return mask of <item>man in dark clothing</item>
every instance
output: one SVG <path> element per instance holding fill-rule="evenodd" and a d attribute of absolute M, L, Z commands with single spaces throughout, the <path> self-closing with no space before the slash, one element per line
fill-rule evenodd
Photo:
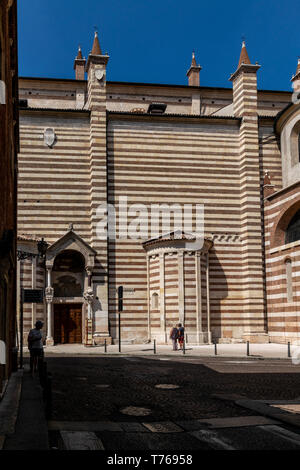
<path fill-rule="evenodd" d="M 173 350 L 177 350 L 178 348 L 177 342 L 178 336 L 178 330 L 176 326 L 175 325 L 172 329 L 171 327 L 170 335 L 170 339 L 172 339 L 173 346 Z"/>
<path fill-rule="evenodd" d="M 28 348 L 30 352 L 30 369 L 32 376 L 37 371 L 38 367 L 38 362 L 43 356 L 43 336 L 41 330 L 43 326 L 43 321 L 37 321 L 34 329 L 31 329 L 28 335 Z"/>

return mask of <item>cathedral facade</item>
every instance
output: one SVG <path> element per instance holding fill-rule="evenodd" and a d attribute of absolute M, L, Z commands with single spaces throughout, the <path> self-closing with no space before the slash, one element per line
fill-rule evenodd
<path fill-rule="evenodd" d="M 86 61 L 80 49 L 74 63 L 75 79 L 20 78 L 20 142 L 18 196 L 18 249 L 32 254 L 31 258 L 18 262 L 18 285 L 24 288 L 40 288 L 45 292 L 44 303 L 24 305 L 24 334 L 38 318 L 44 320 L 47 333 L 47 344 L 68 343 L 100 344 L 118 339 L 118 287 L 123 285 L 122 340 L 131 343 L 140 343 L 155 339 L 161 343 L 168 341 L 169 328 L 179 321 L 185 325 L 188 342 L 195 343 L 252 341 L 257 342 L 290 342 L 297 344 L 300 339 L 300 292 L 300 157 L 299 144 L 300 120 L 300 62 L 292 79 L 293 92 L 257 90 L 258 63 L 252 65 L 243 42 L 237 70 L 230 76 L 231 88 L 200 87 L 200 68 L 193 54 L 187 86 L 106 81 L 106 74 L 109 67 L 109 55 L 103 54 L 96 32 L 91 53 Z M 194 232 L 175 225 L 174 211 L 190 207 L 192 224 L 196 222 L 196 208 L 203 207 L 201 243 Z M 37 243 L 43 237 L 48 244 L 45 260 L 37 256 Z M 151 229 L 154 210 L 158 211 L 157 233 Z M 168 208 L 172 212 L 169 230 L 165 230 Z M 136 237 L 137 225 L 141 236 Z"/>

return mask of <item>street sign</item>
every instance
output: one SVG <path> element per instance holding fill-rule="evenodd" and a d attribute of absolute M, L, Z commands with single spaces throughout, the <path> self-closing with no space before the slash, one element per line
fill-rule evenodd
<path fill-rule="evenodd" d="M 135 288 L 125 287 L 123 287 L 123 293 L 133 293 L 135 292 Z M 117 291 L 118 293 L 119 288 L 115 290 Z"/>
<path fill-rule="evenodd" d="M 43 303 L 44 292 L 43 289 L 23 289 L 23 302 L 26 303 Z"/>
<path fill-rule="evenodd" d="M 119 286 L 118 289 L 118 310 L 119 312 L 123 311 L 123 286 Z"/>

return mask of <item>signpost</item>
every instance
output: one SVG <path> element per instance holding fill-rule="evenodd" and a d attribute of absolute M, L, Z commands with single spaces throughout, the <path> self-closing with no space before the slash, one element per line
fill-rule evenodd
<path fill-rule="evenodd" d="M 26 303 L 43 303 L 44 293 L 42 289 L 23 289 L 23 302 Z"/>
<path fill-rule="evenodd" d="M 22 370 L 23 366 L 23 304 L 26 303 L 43 303 L 44 297 L 44 291 L 41 289 L 27 289 L 21 288 L 20 305 L 20 367 Z"/>
<path fill-rule="evenodd" d="M 123 286 L 119 286 L 118 291 L 118 331 L 119 349 L 119 354 L 121 351 L 121 319 L 120 312 L 123 311 Z"/>

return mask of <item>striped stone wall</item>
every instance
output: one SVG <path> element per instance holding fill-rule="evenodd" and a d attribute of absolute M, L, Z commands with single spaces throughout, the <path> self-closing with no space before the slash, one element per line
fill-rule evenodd
<path fill-rule="evenodd" d="M 18 280 L 24 289 L 44 289 L 45 285 L 45 274 L 43 266 L 39 262 L 36 258 L 28 259 L 29 260 L 18 261 L 19 265 L 18 269 L 20 274 Z M 24 344 L 27 345 L 27 335 L 29 330 L 34 327 L 36 321 L 39 320 L 46 322 L 45 311 L 45 304 L 32 304 L 24 303 L 23 308 L 23 315 L 24 321 L 23 325 L 24 329 Z"/>
<path fill-rule="evenodd" d="M 273 215 L 279 210 L 273 202 L 264 203 L 261 193 L 264 172 L 268 171 L 276 190 L 281 189 L 282 171 L 278 143 L 273 131 L 274 116 L 290 99 L 290 93 L 257 91 L 256 74 L 257 66 L 243 66 L 233 75 L 233 90 L 203 87 L 199 90 L 183 87 L 106 82 L 106 65 L 108 56 L 91 56 L 88 63 L 88 81 L 80 83 L 32 79 L 23 79 L 20 98 L 27 98 L 30 107 L 51 108 L 42 110 L 21 110 L 21 149 L 19 159 L 19 233 L 45 239 L 50 244 L 62 237 L 72 222 L 77 234 L 97 251 L 92 280 L 95 290 L 94 332 L 117 339 L 117 286 L 125 286 L 122 320 L 122 339 L 138 343 L 149 338 L 149 326 L 154 331 L 162 325 L 162 308 L 166 311 L 166 333 L 179 318 L 183 307 L 185 313 L 187 334 L 196 328 L 197 293 L 195 274 L 195 256 L 185 252 L 182 258 L 168 253 L 149 260 L 141 242 L 153 237 L 149 229 L 144 239 L 98 239 L 97 226 L 100 219 L 98 206 L 107 202 L 115 206 L 118 221 L 120 197 L 127 197 L 127 205 L 144 204 L 150 213 L 151 204 L 205 204 L 205 235 L 214 242 L 209 254 L 209 280 L 207 284 L 206 256 L 201 256 L 201 303 L 203 326 L 206 332 L 209 306 L 212 336 L 224 342 L 245 340 L 266 341 L 267 322 L 272 337 L 281 341 L 284 336 L 282 309 L 276 299 L 280 293 L 272 282 L 285 276 L 272 257 L 269 235 Z M 167 102 L 167 112 L 186 116 L 158 116 L 146 114 L 149 104 L 156 101 Z M 25 313 L 26 329 L 43 313 L 43 307 L 27 305 Z M 20 269 L 23 286 L 32 284 L 32 265 L 26 261 Z M 164 306 L 151 307 L 151 292 L 164 290 Z M 44 142 L 44 130 L 52 127 L 56 134 L 56 143 L 50 149 Z M 289 328 L 296 328 L 295 303 L 287 311 L 292 319 Z M 36 285 L 43 287 L 44 274 L 37 266 Z M 233 104 L 235 117 L 219 117 Z M 292 271 L 297 283 L 297 257 L 296 253 Z M 265 222 L 267 227 L 265 254 L 263 227 Z M 96 69 L 104 74 L 99 81 L 95 75 Z M 185 280 L 182 288 L 177 281 L 181 276 Z M 137 215 L 131 214 L 128 223 Z M 269 116 L 257 118 L 266 112 Z M 265 271 L 264 254 L 266 258 L 266 278 Z"/>
<path fill-rule="evenodd" d="M 289 341 L 295 344 L 299 344 L 300 338 L 300 319 L 299 315 L 300 309 L 300 241 L 286 244 L 284 240 L 277 237 L 277 227 L 285 216 L 289 209 L 295 205 L 300 208 L 299 189 L 299 183 L 292 188 L 288 188 L 272 195 L 267 198 L 265 202 L 265 229 L 266 251 L 266 277 L 267 299 L 268 323 L 268 330 L 271 341 L 285 343 Z M 288 259 L 291 264 L 291 280 L 290 284 L 291 296 L 289 294 L 287 264 Z"/>
<path fill-rule="evenodd" d="M 178 260 L 178 254 L 174 253 L 169 254 L 165 255 L 165 305 L 166 327 L 166 332 L 169 336 L 170 329 L 178 322 L 179 318 L 179 294 L 178 277 L 179 273 Z"/>
<path fill-rule="evenodd" d="M 90 188 L 89 165 L 89 121 L 88 116 L 78 116 L 51 114 L 43 113 L 43 117 L 37 112 L 26 111 L 21 114 L 20 123 L 20 144 L 18 186 L 18 233 L 33 234 L 39 238 L 44 237 L 48 243 L 52 243 L 66 233 L 69 223 L 73 223 L 76 230 L 80 236 L 88 242 L 91 238 L 90 229 Z M 44 144 L 44 131 L 47 127 L 54 128 L 56 135 L 56 143 L 51 149 Z"/>
<path fill-rule="evenodd" d="M 229 340 L 239 339 L 248 325 L 248 311 L 245 305 L 249 299 L 244 290 L 247 280 L 241 285 L 240 272 L 244 270 L 240 237 L 241 227 L 239 121 L 212 123 L 164 121 L 154 117 L 143 120 L 111 115 L 108 126 L 108 202 L 117 203 L 119 196 L 127 196 L 129 205 L 133 203 L 142 203 L 149 207 L 151 203 L 205 203 L 205 234 L 214 238 L 215 249 L 211 255 L 210 286 L 212 325 L 213 335 L 219 338 L 225 334 Z M 110 272 L 114 274 L 110 279 L 110 324 L 114 326 L 116 299 L 115 286 L 122 284 L 135 287 L 135 292 L 128 302 L 132 302 L 131 308 L 136 312 L 136 320 L 124 316 L 123 327 L 136 326 L 132 336 L 145 337 L 147 320 L 146 258 L 140 243 L 129 240 L 118 240 L 109 244 L 110 260 Z M 171 292 L 167 292 L 168 287 L 172 285 L 171 278 L 166 285 L 166 310 L 170 316 L 176 311 Z M 177 269 L 174 263 L 166 257 L 166 270 Z M 134 308 L 137 301 L 140 309 Z"/>
<path fill-rule="evenodd" d="M 161 316 L 160 312 L 162 299 L 161 294 L 160 288 L 161 282 L 161 264 L 159 256 L 151 256 L 149 260 L 149 302 L 150 324 L 150 335 L 152 336 L 156 334 L 160 331 L 161 327 Z"/>
<path fill-rule="evenodd" d="M 196 264 L 195 255 L 186 253 L 184 257 L 184 298 L 185 320 L 185 326 L 187 330 L 194 331 L 196 330 L 196 314 L 197 308 L 196 301 L 197 303 L 196 294 Z"/>
<path fill-rule="evenodd" d="M 101 204 L 105 205 L 107 201 L 107 177 L 106 118 L 106 64 L 107 60 L 102 56 L 94 56 L 90 55 L 88 63 L 88 106 L 91 112 L 90 117 L 90 147 L 89 151 L 90 165 L 89 171 L 90 175 L 90 226 L 92 247 L 96 250 L 97 254 L 93 271 L 93 283 L 95 287 L 95 295 L 101 300 L 95 313 L 95 328 L 98 333 L 107 336 L 109 335 L 108 316 L 108 250 L 107 239 L 101 239 L 97 233 L 97 225 L 99 221 L 98 208 Z M 97 73 L 100 73 L 103 77 L 100 82 L 97 78 Z"/>
<path fill-rule="evenodd" d="M 80 115 L 44 113 L 42 117 L 38 112 L 23 111 L 20 118 L 20 144 L 18 186 L 18 232 L 29 237 L 34 236 L 38 238 L 44 237 L 49 244 L 53 243 L 66 233 L 70 223 L 74 223 L 75 230 L 85 240 L 89 243 L 91 238 L 90 223 L 90 187 L 89 164 L 89 121 L 88 114 Z M 46 322 L 46 305 L 35 305 L 24 304 L 24 334 L 25 338 L 35 319 L 41 319 Z M 34 287 L 33 276 L 33 266 L 30 261 L 21 262 L 20 275 L 22 286 L 30 288 Z M 54 128 L 56 135 L 56 143 L 51 149 L 44 144 L 44 130 L 48 127 Z M 36 288 L 44 287 L 45 271 L 37 264 L 36 271 Z"/>
<path fill-rule="evenodd" d="M 263 237 L 261 220 L 262 216 L 260 189 L 261 178 L 260 173 L 257 104 L 257 80 L 256 73 L 259 66 L 247 65 L 241 65 L 231 78 L 233 82 L 234 115 L 242 117 L 239 140 L 240 156 L 240 170 L 241 230 L 242 260 L 242 269 L 240 275 L 240 282 L 243 287 L 245 332 L 245 339 L 257 341 L 267 341 L 266 328 L 266 313 L 264 297 Z"/>

